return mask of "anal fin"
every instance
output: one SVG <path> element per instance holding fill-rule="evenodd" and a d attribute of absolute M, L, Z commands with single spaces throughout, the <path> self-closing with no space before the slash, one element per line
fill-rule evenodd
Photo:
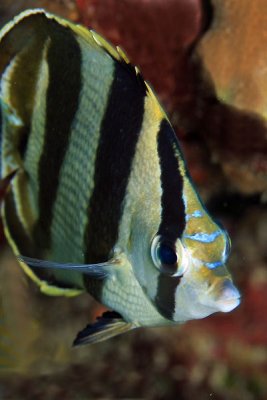
<path fill-rule="evenodd" d="M 121 334 L 125 333 L 130 330 L 136 328 L 132 323 L 128 323 L 124 321 L 122 317 L 119 313 L 112 311 L 108 311 L 103 313 L 101 317 L 98 317 L 94 324 L 89 324 L 86 328 L 79 332 L 76 338 L 73 343 L 73 346 L 76 346 L 88 344 L 100 342 Z"/>

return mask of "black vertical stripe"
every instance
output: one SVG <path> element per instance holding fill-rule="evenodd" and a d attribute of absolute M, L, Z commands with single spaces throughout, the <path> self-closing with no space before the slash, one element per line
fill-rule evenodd
<path fill-rule="evenodd" d="M 114 76 L 110 91 L 106 110 L 102 122 L 99 142 L 96 157 L 94 182 L 95 186 L 90 201 L 88 209 L 88 223 L 85 233 L 85 256 L 86 262 L 98 262 L 106 260 L 117 239 L 123 204 L 136 146 L 141 129 L 144 113 L 144 101 L 146 94 L 146 87 L 143 80 L 136 76 L 135 71 L 128 67 L 115 61 L 114 64 Z"/>
<path fill-rule="evenodd" d="M 173 316 L 175 309 L 175 293 L 178 285 L 179 285 L 181 277 L 172 277 L 162 273 L 159 275 L 158 282 L 157 293 L 155 301 L 157 307 L 159 311 L 162 315 L 168 319 L 173 320 Z"/>
<path fill-rule="evenodd" d="M 178 157 L 182 157 L 175 134 L 167 120 L 163 119 L 160 128 L 158 135 L 158 152 L 160 161 L 162 194 L 161 203 L 162 209 L 161 222 L 158 233 L 159 234 L 174 242 L 181 237 L 185 228 L 186 221 L 185 216 L 185 207 L 183 199 L 183 178 L 179 170 L 179 162 Z M 158 280 L 157 292 L 155 302 L 160 313 L 167 318 L 172 320 L 175 309 L 175 293 L 180 281 L 181 277 L 173 277 L 160 273 Z"/>
<path fill-rule="evenodd" d="M 43 152 L 39 164 L 39 217 L 36 227 L 36 238 L 38 245 L 42 248 L 48 248 L 51 240 L 50 233 L 53 207 L 56 197 L 59 180 L 60 169 L 67 149 L 71 131 L 71 125 L 75 116 L 79 103 L 79 96 L 81 88 L 81 50 L 77 41 L 70 29 L 59 26 L 59 24 L 53 21 L 49 21 L 51 42 L 49 46 L 47 58 L 49 70 L 49 82 L 47 91 L 46 110 L 46 122 Z"/>
<path fill-rule="evenodd" d="M 162 211 L 161 218 L 161 222 L 158 233 L 160 235 L 166 236 L 170 240 L 174 241 L 179 237 L 181 237 L 185 228 L 186 221 L 185 214 L 185 207 L 183 199 L 183 178 L 179 170 L 178 158 L 177 153 L 178 151 L 180 157 L 181 154 L 177 140 L 174 132 L 167 120 L 163 119 L 160 126 L 160 130 L 158 134 L 158 152 L 160 161 L 161 173 L 162 199 L 161 200 Z"/>

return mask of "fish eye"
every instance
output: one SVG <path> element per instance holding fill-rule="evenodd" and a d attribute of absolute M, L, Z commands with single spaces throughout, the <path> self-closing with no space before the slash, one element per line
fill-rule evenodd
<path fill-rule="evenodd" d="M 164 274 L 174 276 L 172 275 L 178 276 L 182 275 L 183 271 L 179 267 L 179 261 L 181 258 L 178 253 L 175 244 L 171 241 L 161 236 L 157 236 L 152 240 L 151 253 L 152 259 L 156 267 Z"/>

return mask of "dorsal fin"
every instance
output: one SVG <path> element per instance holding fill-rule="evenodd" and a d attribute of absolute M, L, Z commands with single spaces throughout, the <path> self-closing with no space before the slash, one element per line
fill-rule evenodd
<path fill-rule="evenodd" d="M 30 9 L 21 13 L 6 25 L 0 32 L 0 43 L 10 30 L 11 31 L 15 26 L 20 25 L 19 30 L 23 31 L 22 22 L 24 22 L 28 30 L 30 29 L 30 33 L 33 33 L 35 29 L 41 29 L 40 18 L 44 17 L 48 21 L 53 21 L 63 27 L 70 29 L 78 36 L 82 38 L 92 46 L 103 50 L 116 61 L 118 62 L 128 70 L 133 77 L 136 77 L 140 84 L 145 86 L 148 96 L 150 95 L 162 114 L 162 116 L 168 119 L 152 90 L 151 86 L 144 80 L 138 68 L 132 64 L 124 51 L 119 46 L 115 47 L 99 34 L 93 30 L 88 29 L 82 25 L 76 24 L 57 16 L 49 13 L 42 9 Z M 13 42 L 13 51 L 11 50 L 9 57 L 11 57 L 14 52 L 17 52 L 19 47 L 23 41 L 23 35 L 17 40 Z M 0 75 L 3 70 L 3 64 L 6 60 L 2 57 L 2 61 L 0 61 Z M 26 21 L 32 19 L 36 19 L 36 25 L 34 28 L 34 24 L 28 23 Z M 32 35 L 28 32 L 27 35 L 29 40 Z"/>

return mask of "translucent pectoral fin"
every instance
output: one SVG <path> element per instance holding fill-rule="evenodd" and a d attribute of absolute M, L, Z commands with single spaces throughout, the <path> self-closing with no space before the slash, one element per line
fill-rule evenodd
<path fill-rule="evenodd" d="M 83 264 L 61 263 L 37 259 L 23 256 L 18 256 L 18 260 L 26 264 L 30 267 L 36 268 L 40 268 L 64 270 L 74 271 L 86 274 L 92 278 L 97 279 L 105 279 L 111 274 L 112 270 L 112 266 L 115 265 L 113 261 L 103 263 L 93 264 Z"/>
<path fill-rule="evenodd" d="M 86 328 L 79 332 L 76 338 L 73 343 L 73 346 L 76 346 L 88 344 L 100 342 L 121 334 L 125 333 L 130 330 L 136 327 L 131 323 L 126 322 L 119 313 L 112 311 L 104 312 L 100 318 L 99 316 L 93 324 L 89 324 Z"/>

